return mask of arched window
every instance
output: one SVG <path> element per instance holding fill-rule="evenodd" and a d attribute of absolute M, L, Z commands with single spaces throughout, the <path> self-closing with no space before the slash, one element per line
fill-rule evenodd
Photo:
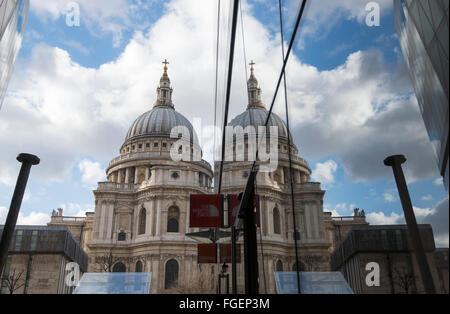
<path fill-rule="evenodd" d="M 283 272 L 283 264 L 281 260 L 278 260 L 276 264 L 276 271 L 279 272 Z"/>
<path fill-rule="evenodd" d="M 143 265 L 141 261 L 138 261 L 136 264 L 136 273 L 140 273 L 143 272 Z"/>
<path fill-rule="evenodd" d="M 280 235 L 281 233 L 281 226 L 280 217 L 280 213 L 278 209 L 279 208 L 274 208 L 273 213 L 273 219 L 274 233 Z"/>
<path fill-rule="evenodd" d="M 169 260 L 166 264 L 165 275 L 165 289 L 170 289 L 177 285 L 179 268 L 178 262 L 176 260 L 172 259 L 173 260 Z"/>
<path fill-rule="evenodd" d="M 125 273 L 126 271 L 126 266 L 122 263 L 118 262 L 120 263 L 116 263 L 113 268 L 113 272 L 116 273 Z"/>
<path fill-rule="evenodd" d="M 138 235 L 142 235 L 146 233 L 146 209 L 143 207 L 142 207 L 139 214 L 138 232 Z"/>
<path fill-rule="evenodd" d="M 179 231 L 179 220 L 180 212 L 178 208 L 174 206 L 175 207 L 171 207 L 168 212 L 167 231 L 169 233 L 178 233 Z"/>

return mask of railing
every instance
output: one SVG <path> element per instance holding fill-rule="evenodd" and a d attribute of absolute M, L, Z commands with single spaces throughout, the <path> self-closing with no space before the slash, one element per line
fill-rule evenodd
<path fill-rule="evenodd" d="M 343 221 L 365 221 L 366 216 L 344 216 L 340 217 L 333 217 L 331 218 L 335 221 L 345 222 Z"/>
<path fill-rule="evenodd" d="M 160 186 L 160 184 L 146 183 L 140 184 L 134 185 L 136 184 L 126 184 L 122 183 L 122 184 L 111 182 L 99 182 L 98 185 L 97 191 L 104 191 L 133 192 L 138 190 L 141 188 L 145 189 L 146 188 L 156 186 Z M 202 190 L 207 193 L 212 193 L 214 188 L 195 186 L 194 187 L 199 189 Z M 180 186 L 186 186 L 186 184 L 184 183 L 178 183 L 176 184 L 172 183 L 169 185 L 173 187 Z"/>
<path fill-rule="evenodd" d="M 84 222 L 86 218 L 84 217 L 76 217 L 58 216 L 52 216 L 51 219 L 51 223 L 67 223 L 72 222 L 79 223 Z"/>
<path fill-rule="evenodd" d="M 117 190 L 124 191 L 133 191 L 139 187 L 139 185 L 122 183 L 106 182 L 100 182 L 99 181 L 97 190 L 102 191 L 119 191 Z"/>
<path fill-rule="evenodd" d="M 170 152 L 164 152 L 160 151 L 162 152 L 150 152 L 132 153 L 124 155 L 122 155 L 113 159 L 109 164 L 109 168 L 110 168 L 116 165 L 121 162 L 126 161 L 130 161 L 156 158 L 171 159 L 171 157 Z M 211 169 L 211 165 L 207 162 L 204 160 L 200 160 L 202 161 L 192 161 L 192 163 L 200 165 L 209 169 Z"/>

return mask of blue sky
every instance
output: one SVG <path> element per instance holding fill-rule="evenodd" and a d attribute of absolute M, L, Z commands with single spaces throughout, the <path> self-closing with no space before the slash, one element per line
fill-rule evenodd
<path fill-rule="evenodd" d="M 88 1 L 80 0 L 80 27 L 69 27 L 66 23 L 66 0 L 41 1 L 32 0 L 29 21 L 14 75 L 0 115 L 1 145 L 5 150 L 0 159 L 0 219 L 4 219 L 20 166 L 15 160 L 16 154 L 26 151 L 38 154 L 44 160 L 41 165 L 33 169 L 21 213 L 21 223 L 45 223 L 53 209 L 64 206 L 66 215 L 80 215 L 94 208 L 93 190 L 96 181 L 104 179 L 103 174 L 110 160 L 117 156 L 127 130 L 137 116 L 151 108 L 162 68 L 161 61 L 166 58 L 170 61 L 169 71 L 174 89 L 176 108 L 190 119 L 201 117 L 204 125 L 213 124 L 213 90 L 210 84 L 214 75 L 214 61 L 216 2 L 186 1 L 148 1 L 140 0 Z M 354 206 L 366 210 L 372 223 L 402 223 L 402 210 L 391 171 L 382 165 L 385 156 L 400 153 L 409 157 L 405 168 L 412 200 L 420 221 L 434 224 L 437 244 L 448 246 L 448 198 L 440 179 L 423 122 L 419 114 L 396 35 L 391 0 L 379 1 L 381 12 L 379 27 L 368 27 L 365 22 L 367 1 L 312 1 L 305 12 L 305 19 L 287 70 L 294 139 L 302 157 L 308 160 L 313 171 L 313 179 L 321 181 L 326 192 L 324 208 L 340 215 L 352 215 Z M 244 23 L 247 57 L 256 61 L 256 73 L 263 91 L 263 102 L 270 104 L 281 64 L 281 54 L 276 1 L 243 1 Z M 242 40 L 239 28 L 236 51 L 236 62 L 231 111 L 233 117 L 246 109 L 245 80 Z M 300 1 L 285 1 L 286 37 L 290 36 Z M 283 103 L 278 100 L 275 111 L 283 117 Z M 446 218 L 447 222 L 444 226 L 436 222 Z M 205 151 L 212 149 L 206 144 Z"/>

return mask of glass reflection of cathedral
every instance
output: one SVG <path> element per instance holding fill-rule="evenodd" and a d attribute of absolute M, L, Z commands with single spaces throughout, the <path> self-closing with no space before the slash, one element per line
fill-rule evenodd
<path fill-rule="evenodd" d="M 214 174 L 209 163 L 201 159 L 202 154 L 192 125 L 183 115 L 176 111 L 172 99 L 172 90 L 166 61 L 164 71 L 157 89 L 157 99 L 151 110 L 138 117 L 129 130 L 120 151 L 120 156 L 112 160 L 107 170 L 107 182 L 100 182 L 95 192 L 95 213 L 88 213 L 85 219 L 75 221 L 54 212 L 50 225 L 67 225 L 89 255 L 89 272 L 103 271 L 99 261 L 109 261 L 111 270 L 115 272 L 152 272 L 151 293 L 162 293 L 169 291 L 188 293 L 214 293 L 221 265 L 197 265 L 197 242 L 185 235 L 200 230 L 189 228 L 189 203 L 191 194 L 214 193 L 212 185 L 214 175 L 218 175 L 218 166 Z M 291 204 L 288 150 L 288 130 L 282 119 L 273 113 L 268 125 L 278 127 L 279 156 L 278 168 L 272 173 L 259 173 L 257 179 L 258 193 L 261 203 L 261 232 L 264 255 L 264 268 L 262 264 L 260 245 L 258 254 L 261 292 L 275 293 L 274 271 L 290 271 L 295 269 L 294 235 Z M 298 148 L 293 144 L 291 148 L 294 172 L 296 210 L 301 268 L 306 271 L 329 271 L 329 254 L 336 243 L 335 227 L 330 213 L 323 213 L 323 199 L 325 191 L 321 190 L 320 183 L 310 182 L 311 170 L 306 161 L 298 156 Z M 261 100 L 261 92 L 252 66 L 248 83 L 249 95 L 249 104 L 246 111 L 232 120 L 229 125 L 236 127 L 261 126 L 265 124 L 268 112 Z M 252 162 L 224 162 L 223 194 L 237 194 L 243 191 Z M 170 152 L 174 145 L 177 152 L 198 161 L 173 161 Z M 244 290 L 243 263 L 238 265 L 238 291 Z M 252 143 L 242 142 L 227 143 L 236 151 Z M 178 138 L 171 138 L 171 132 L 177 126 Z M 358 222 L 365 224 L 364 217 L 357 217 Z"/>

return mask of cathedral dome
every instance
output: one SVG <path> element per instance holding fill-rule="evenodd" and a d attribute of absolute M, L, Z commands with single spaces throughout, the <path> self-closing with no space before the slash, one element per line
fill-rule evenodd
<path fill-rule="evenodd" d="M 137 139 L 144 138 L 170 138 L 172 129 L 176 127 L 186 127 L 189 131 L 191 138 L 195 140 L 196 136 L 192 125 L 188 119 L 174 109 L 168 106 L 158 106 L 140 116 L 132 125 L 127 134 L 125 141 L 126 142 Z"/>
<path fill-rule="evenodd" d="M 235 118 L 228 125 L 233 127 L 240 126 L 244 129 L 249 126 L 254 126 L 257 133 L 259 126 L 264 126 L 267 120 L 268 112 L 265 108 L 250 107 L 246 111 Z M 278 127 L 278 134 L 280 138 L 288 139 L 288 132 L 287 127 L 283 120 L 276 114 L 272 113 L 268 124 L 268 128 L 273 126 Z"/>
<path fill-rule="evenodd" d="M 154 105 L 153 109 L 143 114 L 133 123 L 126 136 L 125 143 L 144 138 L 170 138 L 172 130 L 177 127 L 185 128 L 188 130 L 190 138 L 190 142 L 195 143 L 199 143 L 196 134 L 192 125 L 186 117 L 176 111 L 172 102 L 172 95 L 173 91 L 167 71 L 167 61 L 165 61 L 164 73 L 161 78 L 159 87 L 157 89 L 157 100 Z M 182 133 L 182 130 L 178 130 L 178 133 Z"/>
<path fill-rule="evenodd" d="M 246 127 L 251 126 L 255 127 L 255 131 L 258 132 L 258 126 L 265 126 L 267 118 L 269 112 L 261 101 L 261 90 L 258 86 L 258 82 L 254 74 L 253 61 L 251 64 L 251 75 L 248 82 L 249 105 L 246 111 L 235 118 L 228 125 L 233 127 L 240 126 L 245 130 Z M 271 127 L 278 127 L 278 137 L 287 141 L 288 137 L 288 129 L 286 124 L 279 116 L 272 112 L 267 128 L 269 133 Z"/>

